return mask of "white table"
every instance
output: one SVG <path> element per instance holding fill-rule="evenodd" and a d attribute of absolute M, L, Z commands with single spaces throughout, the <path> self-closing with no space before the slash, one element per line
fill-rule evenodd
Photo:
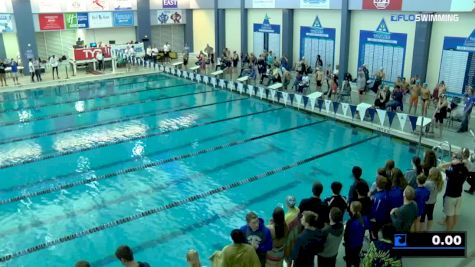
<path fill-rule="evenodd" d="M 276 90 L 282 88 L 283 84 L 282 86 L 282 83 L 275 83 L 268 87 L 270 89 Z"/>
<path fill-rule="evenodd" d="M 210 74 L 217 77 L 222 74 L 223 74 L 223 70 L 220 70 L 216 71 Z"/>
<path fill-rule="evenodd" d="M 193 72 L 197 72 L 197 70 L 201 67 L 199 66 L 194 66 L 190 68 L 189 69 Z"/>
<path fill-rule="evenodd" d="M 23 73 L 24 67 L 22 66 L 17 66 L 17 69 L 19 73 Z M 6 67 L 5 70 L 7 72 L 11 72 L 11 67 Z"/>
<path fill-rule="evenodd" d="M 249 76 L 244 76 L 242 77 L 237 79 L 236 81 L 241 82 L 246 82 L 246 84 L 249 78 Z"/>
<path fill-rule="evenodd" d="M 73 76 L 76 74 L 77 70 L 77 65 L 80 64 L 84 64 L 93 63 L 93 70 L 96 71 L 96 65 L 97 61 L 96 59 L 84 60 L 76 61 L 71 59 L 71 60 L 69 61 L 71 65 L 72 63 L 73 69 Z M 108 61 L 112 61 L 112 58 L 104 58 L 104 62 Z M 113 64 L 113 70 L 115 70 L 114 63 Z"/>
<path fill-rule="evenodd" d="M 313 93 L 312 93 L 308 95 L 307 96 L 307 97 L 312 98 L 316 98 L 316 99 L 320 98 L 323 94 L 322 92 L 315 92 Z"/>
<path fill-rule="evenodd" d="M 183 65 L 183 62 L 176 62 L 172 64 L 175 68 L 176 67 Z"/>

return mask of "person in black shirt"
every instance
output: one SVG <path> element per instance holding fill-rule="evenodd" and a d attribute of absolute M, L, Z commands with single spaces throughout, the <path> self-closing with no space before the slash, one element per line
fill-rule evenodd
<path fill-rule="evenodd" d="M 309 211 L 305 211 L 301 219 L 301 223 L 304 227 L 304 231 L 300 235 L 297 240 L 293 248 L 290 258 L 292 261 L 291 267 L 313 267 L 316 255 L 323 250 L 326 239 L 325 235 L 321 228 L 318 227 L 318 219 L 319 215 L 313 212 Z"/>
<path fill-rule="evenodd" d="M 348 205 L 345 198 L 340 195 L 341 189 L 342 189 L 342 185 L 341 183 L 336 181 L 331 184 L 331 188 L 333 193 L 333 196 L 329 197 L 324 200 L 325 204 L 327 205 L 329 210 L 334 207 L 337 207 L 344 215 L 345 210 L 346 210 Z"/>
<path fill-rule="evenodd" d="M 130 247 L 125 245 L 121 245 L 123 246 L 118 247 L 115 253 L 115 255 L 117 258 L 124 266 L 129 267 L 135 266 L 142 267 L 149 267 L 151 266 L 147 263 L 134 261 L 134 258 L 133 253 Z"/>
<path fill-rule="evenodd" d="M 461 198 L 463 187 L 468 175 L 468 170 L 463 161 L 462 162 L 463 158 L 461 153 L 454 154 L 452 162 L 447 164 L 441 165 L 441 168 L 447 168 L 446 173 L 447 180 L 446 185 L 446 190 L 444 196 L 444 212 L 446 216 L 446 226 L 447 231 L 452 231 L 458 220 L 458 216 L 460 215 L 461 202 Z"/>
<path fill-rule="evenodd" d="M 320 196 L 323 190 L 323 185 L 319 182 L 314 182 L 312 189 L 313 196 L 309 198 L 302 199 L 299 206 L 300 214 L 303 214 L 304 211 L 311 211 L 319 215 L 317 219 L 319 228 L 323 228 L 324 224 L 329 221 L 329 210 L 326 204 L 321 200 Z"/>
<path fill-rule="evenodd" d="M 368 195 L 369 190 L 366 184 L 359 182 L 356 186 L 356 190 L 358 198 L 356 200 L 360 202 L 362 206 L 361 215 L 364 216 L 369 217 L 371 212 L 372 206 L 372 201 Z"/>
<path fill-rule="evenodd" d="M 368 190 L 369 193 L 369 188 L 368 184 L 365 180 L 361 178 L 362 174 L 362 169 L 358 166 L 354 166 L 352 170 L 352 174 L 354 178 L 354 181 L 349 190 L 348 197 L 348 203 L 350 203 L 355 200 L 357 200 L 356 185 L 359 183 L 363 183 L 363 187 L 364 185 Z"/>

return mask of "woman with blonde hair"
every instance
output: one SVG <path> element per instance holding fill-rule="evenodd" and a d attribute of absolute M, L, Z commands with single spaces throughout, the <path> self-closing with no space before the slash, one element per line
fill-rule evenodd
<path fill-rule="evenodd" d="M 429 171 L 429 176 L 428 174 L 427 180 L 424 185 L 430 192 L 429 198 L 426 202 L 424 213 L 421 217 L 420 222 L 423 230 L 425 220 L 427 217 L 427 222 L 425 231 L 430 231 L 432 226 L 434 208 L 437 200 L 437 195 L 442 191 L 444 184 L 440 170 L 436 167 L 432 167 Z"/>
<path fill-rule="evenodd" d="M 202 267 L 199 257 L 198 252 L 195 250 L 191 249 L 187 251 L 186 260 L 187 262 L 189 267 Z"/>

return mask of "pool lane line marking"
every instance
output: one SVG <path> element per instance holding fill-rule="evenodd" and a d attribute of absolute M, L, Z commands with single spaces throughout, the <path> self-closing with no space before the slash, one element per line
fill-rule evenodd
<path fill-rule="evenodd" d="M 183 127 L 171 130 L 157 134 L 155 135 L 160 135 L 165 134 L 196 128 L 228 121 L 257 115 L 265 113 L 272 112 L 283 109 L 284 107 L 275 108 L 258 112 L 241 115 L 197 124 L 187 127 Z M 30 183 L 12 187 L 4 189 L 0 189 L 0 193 L 4 193 L 13 191 L 18 190 L 23 190 L 29 187 L 33 186 L 50 181 L 52 182 L 60 180 L 69 177 L 77 175 L 85 174 L 87 173 L 81 173 L 73 172 L 66 174 L 57 176 L 50 178 L 44 179 Z M 144 155 L 144 157 L 156 156 L 156 155 L 183 148 L 190 146 L 193 142 L 191 143 L 184 144 L 177 147 L 159 150 L 156 151 L 149 154 Z M 96 171 L 105 168 L 111 167 L 115 165 L 121 164 L 135 160 L 128 158 L 127 159 L 114 162 L 94 167 L 94 168 L 89 171 Z M 200 141 L 209 141 L 206 139 L 201 139 Z"/>
<path fill-rule="evenodd" d="M 55 114 L 39 117 L 35 117 L 31 119 L 22 122 L 18 121 L 13 121 L 1 123 L 0 124 L 1 127 L 6 126 L 26 124 L 32 122 L 41 121 L 45 120 L 58 118 L 63 117 L 88 113 L 105 110 L 123 107 L 132 105 L 143 104 L 148 102 L 152 102 L 159 101 L 163 99 L 167 99 L 169 98 L 156 97 L 150 98 L 140 100 L 140 99 L 135 100 L 127 102 L 120 103 L 107 106 L 101 106 L 86 110 L 82 112 L 75 111 Z M 184 83 L 186 84 L 177 85 L 162 87 L 162 89 L 165 89 L 192 85 L 192 83 L 188 84 Z"/>
<path fill-rule="evenodd" d="M 244 210 L 248 210 L 250 205 L 259 203 L 275 196 L 279 193 L 291 190 L 303 182 L 296 180 L 290 180 L 289 182 L 255 197 L 252 198 L 244 202 L 234 204 L 231 208 L 227 207 L 222 211 L 211 213 L 209 217 L 181 227 L 177 229 L 173 228 L 170 232 L 161 235 L 157 238 L 143 242 L 136 246 L 132 247 L 133 252 L 137 254 L 147 249 L 153 248 L 159 244 L 162 244 L 176 238 L 187 234 L 192 231 L 197 230 L 221 219 L 230 218 L 236 214 Z M 111 255 L 91 262 L 91 266 L 103 266 L 117 261 L 116 255 Z M 227 244 L 220 244 L 216 250 L 220 250 Z"/>
<path fill-rule="evenodd" d="M 75 93 L 90 90 L 99 89 L 101 88 L 90 88 L 89 89 L 90 85 L 98 84 L 102 87 L 104 81 L 109 81 L 113 83 L 109 86 L 118 86 L 150 82 L 158 81 L 164 79 L 155 79 L 144 81 L 138 81 L 121 84 L 114 84 L 114 79 L 122 79 L 120 78 L 109 78 L 109 79 L 81 82 L 72 83 L 64 85 L 51 85 L 44 87 L 34 88 L 19 90 L 12 91 L 0 93 L 4 95 L 13 94 L 25 93 L 30 93 L 34 91 L 52 91 L 54 87 L 58 88 L 59 87 L 75 86 L 76 88 L 84 85 L 88 84 L 88 88 L 83 88 L 69 92 L 63 95 L 70 95 L 71 93 Z M 19 100 L 29 99 L 32 95 L 28 95 L 24 98 L 12 99 L 4 99 L 0 101 L 0 103 L 11 102 L 15 102 Z M 33 94 L 34 99 L 39 99 L 43 97 L 35 96 Z M 164 75 L 158 75 L 157 77 L 162 77 L 168 78 Z M 45 97 L 52 97 L 55 95 L 42 96 Z M 152 76 L 150 77 L 154 77 L 156 76 Z"/>
<path fill-rule="evenodd" d="M 29 198 L 51 193 L 98 181 L 146 169 L 148 168 L 160 166 L 171 162 L 178 161 L 194 157 L 203 154 L 220 150 L 226 148 L 228 148 L 247 143 L 275 135 L 315 125 L 326 121 L 328 120 L 321 120 L 277 131 L 241 140 L 235 141 L 225 144 L 197 151 L 168 158 L 145 164 L 120 170 L 90 178 L 69 183 L 57 185 L 43 190 L 27 193 L 11 198 L 0 200 L 0 205 L 3 205 L 23 200 Z"/>
<path fill-rule="evenodd" d="M 152 215 L 202 199 L 247 184 L 260 180 L 264 178 L 290 169 L 310 162 L 322 157 L 335 153 L 354 146 L 358 145 L 379 137 L 379 135 L 374 135 L 370 137 L 323 153 L 322 153 L 272 170 L 241 180 L 201 193 L 188 197 L 184 199 L 171 202 L 166 205 L 164 205 L 115 220 L 111 222 L 107 223 L 65 236 L 19 251 L 0 257 L 0 262 L 4 262 L 38 251 L 88 235 L 111 228 Z"/>
<path fill-rule="evenodd" d="M 96 124 L 92 124 L 75 127 L 68 127 L 61 129 L 49 131 L 41 133 L 28 135 L 19 137 L 14 137 L 0 140 L 0 146 L 7 143 L 9 144 L 13 143 L 41 137 L 56 135 L 69 132 L 76 131 L 117 123 L 134 120 L 141 119 L 148 117 L 152 117 L 157 115 L 161 115 L 173 112 L 176 110 L 168 110 L 170 111 L 150 112 L 144 113 L 128 117 L 124 117 L 120 119 L 116 119 L 106 120 Z M 216 90 L 207 90 L 203 91 L 172 96 L 161 98 L 164 99 L 168 99 L 207 93 L 213 92 Z"/>
<path fill-rule="evenodd" d="M 102 95 L 92 96 L 71 100 L 67 100 L 63 102 L 46 103 L 38 105 L 21 107 L 13 108 L 9 108 L 1 110 L 2 113 L 19 111 L 22 110 L 38 110 L 36 109 L 47 107 L 74 103 L 80 101 L 85 101 L 112 97 L 138 93 L 142 92 L 151 91 L 162 89 L 167 87 L 150 87 L 146 86 L 145 89 L 143 88 L 136 90 L 108 94 Z M 158 81 L 165 81 L 168 79 L 162 79 Z M 98 89 L 94 89 L 97 90 L 106 90 L 101 88 L 100 88 Z M 184 83 L 187 84 L 195 84 L 193 83 Z"/>
<path fill-rule="evenodd" d="M 159 190 L 163 190 L 171 186 L 203 177 L 211 173 L 234 166 L 244 161 L 268 154 L 275 150 L 278 151 L 278 149 L 269 144 L 269 148 L 259 152 L 226 163 L 188 176 L 183 174 L 180 178 L 175 180 L 170 180 L 163 184 L 153 185 L 146 189 L 137 191 L 122 195 L 115 199 L 101 202 L 101 204 L 93 203 L 94 205 L 73 211 L 65 211 L 53 217 L 48 217 L 47 220 L 41 220 L 37 219 L 27 225 L 23 225 L 20 227 L 15 227 L 1 231 L 0 235 L 3 238 L 8 235 L 31 230 L 31 228 L 45 226 L 51 223 L 65 219 L 69 219 L 83 215 L 95 210 L 100 210 L 132 199 L 137 196 L 149 195 L 158 191 Z"/>
<path fill-rule="evenodd" d="M 24 161 L 5 164 L 0 166 L 0 169 L 3 169 L 35 162 L 67 155 L 99 148 L 113 145 L 141 139 L 163 134 L 169 132 L 159 132 L 157 133 L 145 134 L 126 139 L 105 143 L 101 143 L 93 146 L 87 147 L 80 149 L 61 152 L 43 155 L 39 157 L 29 159 Z M 173 112 L 177 112 L 187 110 L 226 103 L 237 101 L 241 101 L 243 100 L 250 99 L 250 97 L 244 97 L 223 101 L 217 102 L 196 106 L 187 107 L 173 110 Z M 164 111 L 168 114 L 170 112 Z M 187 129 L 191 127 L 189 127 L 183 129 Z"/>

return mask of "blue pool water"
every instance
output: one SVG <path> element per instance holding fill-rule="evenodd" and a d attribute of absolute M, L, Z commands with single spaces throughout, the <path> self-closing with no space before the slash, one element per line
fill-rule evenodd
<path fill-rule="evenodd" d="M 0 266 L 39 266 L 72 266 L 78 259 L 85 259 L 97 266 L 120 266 L 113 254 L 117 245 L 128 244 L 135 250 L 137 259 L 147 261 L 154 266 L 186 266 L 184 255 L 189 248 L 198 249 L 203 262 L 216 250 L 229 243 L 229 231 L 243 224 L 245 215 L 251 209 L 268 221 L 274 207 L 281 204 L 290 193 L 299 199 L 310 196 L 312 182 L 319 180 L 324 184 L 324 197 L 331 194 L 329 187 L 332 181 L 339 180 L 344 184 L 343 193 L 347 194 L 352 165 L 362 166 L 366 180 L 373 181 L 377 168 L 384 165 L 385 160 L 392 158 L 401 169 L 406 170 L 415 151 L 409 144 L 365 130 L 256 99 L 163 75 L 150 75 L 115 79 L 21 92 L 5 93 L 0 96 L 0 229 Z"/>

